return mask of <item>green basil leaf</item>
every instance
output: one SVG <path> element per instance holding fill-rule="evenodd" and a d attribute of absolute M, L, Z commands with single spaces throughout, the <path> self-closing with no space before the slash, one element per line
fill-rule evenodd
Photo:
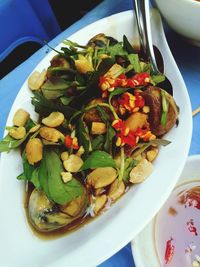
<path fill-rule="evenodd" d="M 49 198 L 55 202 L 55 203 L 63 205 L 71 201 L 79 196 L 83 194 L 83 187 L 79 181 L 78 181 L 74 178 L 70 181 L 65 184 L 62 180 L 61 176 L 61 172 L 65 170 L 64 169 L 62 163 L 58 154 L 53 150 L 49 149 L 45 149 L 44 151 L 43 158 L 39 171 L 39 180 L 42 188 Z"/>
<path fill-rule="evenodd" d="M 64 76 L 66 75 L 69 79 L 73 77 L 71 76 L 74 76 L 74 70 L 70 69 L 67 65 L 67 67 L 55 66 L 57 67 L 53 66 L 55 67 L 49 67 L 47 70 L 47 76 L 51 78 L 54 77 L 59 77 Z M 65 61 L 64 57 L 63 60 L 64 61 Z M 56 62 L 56 59 L 55 60 Z"/>
<path fill-rule="evenodd" d="M 24 173 L 24 172 L 19 175 L 17 177 L 18 180 L 25 180 L 26 182 L 27 179 Z"/>
<path fill-rule="evenodd" d="M 91 143 L 89 133 L 88 127 L 87 126 L 84 122 L 82 117 L 80 117 L 77 123 L 76 131 L 78 139 L 78 143 L 83 146 L 85 151 L 84 154 L 86 157 L 88 154 L 90 150 L 91 152 Z"/>
<path fill-rule="evenodd" d="M 31 180 L 30 180 L 34 185 L 36 189 L 41 190 L 41 187 L 39 179 L 39 168 L 36 168 L 32 173 Z"/>
<path fill-rule="evenodd" d="M 140 60 L 140 64 L 141 72 L 144 72 L 151 73 L 151 67 L 150 63 L 142 62 Z"/>
<path fill-rule="evenodd" d="M 107 124 L 106 139 L 105 143 L 104 144 L 104 150 L 109 153 L 112 153 L 112 142 L 113 138 L 116 134 L 116 133 L 112 126 L 108 123 Z"/>
<path fill-rule="evenodd" d="M 25 127 L 27 131 L 28 131 L 37 124 L 30 118 L 29 119 L 26 124 Z"/>
<path fill-rule="evenodd" d="M 97 137 L 92 140 L 92 144 L 91 144 L 92 146 L 92 150 L 102 150 L 105 142 L 105 136 L 103 135 L 98 135 Z"/>
<path fill-rule="evenodd" d="M 134 69 L 134 71 L 138 73 L 142 71 L 141 70 L 140 62 L 138 54 L 129 54 L 128 57 L 129 60 Z"/>
<path fill-rule="evenodd" d="M 136 166 L 137 166 L 137 162 L 138 164 L 137 160 L 132 159 L 134 158 L 129 157 L 125 159 L 125 164 L 123 176 L 122 178 L 124 182 L 127 182 L 129 178 L 130 171 Z"/>
<path fill-rule="evenodd" d="M 70 103 L 73 99 L 75 97 L 71 97 L 61 96 L 60 99 L 61 103 L 66 106 L 70 104 Z"/>
<path fill-rule="evenodd" d="M 92 97 L 94 97 L 100 95 L 100 90 L 95 90 L 93 89 L 98 87 L 99 79 L 99 77 L 105 74 L 112 66 L 115 62 L 114 63 L 114 59 L 110 58 L 104 58 L 99 65 L 98 70 L 94 71 L 92 74 L 90 79 L 89 80 L 88 85 L 84 91 L 79 95 L 75 98 L 73 102 L 75 107 L 78 109 L 80 109 L 85 102 Z"/>
<path fill-rule="evenodd" d="M 13 138 L 9 135 L 6 135 L 0 142 L 0 152 L 8 152 L 12 149 L 18 148 L 26 139 L 29 134 L 28 132 L 22 139 L 17 140 Z"/>
<path fill-rule="evenodd" d="M 41 187 L 39 179 L 39 167 L 37 167 L 37 168 L 29 164 L 26 153 L 24 152 L 22 156 L 23 162 L 23 166 L 24 172 L 21 174 L 17 176 L 18 181 L 19 180 L 23 180 L 31 182 L 34 184 L 35 188 L 40 189 L 41 189 Z"/>
<path fill-rule="evenodd" d="M 164 81 L 165 80 L 165 76 L 161 74 L 159 75 L 152 75 L 151 78 L 153 84 L 155 85 L 160 83 Z"/>
<path fill-rule="evenodd" d="M 125 35 L 123 37 L 123 46 L 124 50 L 125 50 L 130 54 L 135 54 L 136 52 L 132 45 L 130 43 Z"/>
<path fill-rule="evenodd" d="M 42 116 L 48 116 L 51 112 L 55 111 L 59 111 L 63 113 L 64 114 L 66 118 L 70 118 L 76 111 L 77 110 L 69 106 L 64 105 L 59 101 L 59 102 L 55 100 L 54 101 L 46 99 L 40 92 L 33 92 L 34 95 L 31 102 L 34 106 L 35 107 L 35 111 L 41 115 Z"/>
<path fill-rule="evenodd" d="M 106 135 L 105 142 L 103 147 L 106 152 L 111 153 L 112 151 L 112 140 L 116 133 L 112 126 L 111 127 L 111 123 L 108 121 L 110 121 L 110 117 L 106 112 L 101 106 L 98 106 L 96 107 L 99 113 L 101 118 L 106 125 Z"/>
<path fill-rule="evenodd" d="M 107 113 L 101 106 L 97 105 L 96 108 L 97 109 L 102 120 L 105 124 L 110 120 L 110 117 Z"/>
<path fill-rule="evenodd" d="M 116 167 L 116 164 L 114 160 L 111 155 L 103 151 L 93 151 L 90 156 L 86 159 L 80 170 L 80 171 L 88 169 L 91 169 L 99 167 Z"/>
<path fill-rule="evenodd" d="M 80 85 L 84 86 L 85 84 L 85 80 L 82 74 L 78 73 L 76 73 L 75 78 L 76 82 Z"/>
<path fill-rule="evenodd" d="M 111 57 L 115 57 L 116 55 L 121 56 L 127 56 L 128 54 L 126 50 L 124 50 L 123 46 L 119 43 L 116 44 L 112 46 L 109 46 L 108 49 L 108 54 L 109 52 Z"/>
<path fill-rule="evenodd" d="M 23 161 L 23 165 L 24 175 L 25 175 L 27 180 L 31 180 L 32 174 L 35 168 L 34 166 L 29 164 L 26 153 L 24 150 L 22 157 Z"/>
<path fill-rule="evenodd" d="M 52 77 L 52 78 L 47 80 L 42 86 L 41 89 L 43 94 L 45 98 L 50 100 L 52 99 L 56 99 L 64 94 L 69 87 L 71 86 L 72 82 L 68 82 L 65 80 L 59 77 Z"/>
<path fill-rule="evenodd" d="M 43 154 L 43 158 L 41 162 L 38 174 L 38 176 L 42 190 L 43 190 L 49 199 L 51 199 L 49 191 L 48 180 L 48 169 L 46 161 L 46 153 L 47 153 L 45 149 L 44 148 Z"/>

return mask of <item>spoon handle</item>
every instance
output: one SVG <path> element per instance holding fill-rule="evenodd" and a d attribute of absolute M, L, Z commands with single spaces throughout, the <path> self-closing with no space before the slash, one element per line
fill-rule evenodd
<path fill-rule="evenodd" d="M 153 48 L 151 32 L 150 21 L 149 4 L 149 0 L 133 0 L 135 3 L 136 18 L 139 34 L 140 39 L 140 43 L 142 47 L 142 49 L 145 55 L 149 60 L 150 62 L 154 73 L 159 73 L 156 62 Z"/>

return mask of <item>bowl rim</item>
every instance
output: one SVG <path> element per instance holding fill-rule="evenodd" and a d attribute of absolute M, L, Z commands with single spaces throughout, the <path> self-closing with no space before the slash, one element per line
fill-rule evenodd
<path fill-rule="evenodd" d="M 199 6 L 200 4 L 200 0 L 182 0 L 180 1 L 176 0 L 179 2 L 184 2 L 185 1 L 187 3 L 192 3 L 190 4 L 195 5 Z M 156 4 L 161 1 L 159 0 L 154 0 L 152 1 L 156 3 L 154 4 Z M 160 0 L 163 2 L 167 3 L 168 1 L 163 0 L 165 1 Z M 174 0 L 173 1 L 174 3 Z"/>
<path fill-rule="evenodd" d="M 147 255 L 149 251 L 144 251 L 141 247 L 140 242 L 141 244 L 141 237 L 145 236 L 146 234 L 146 241 L 151 239 L 152 242 L 156 242 L 154 241 L 156 240 L 152 241 L 152 237 L 154 237 L 154 233 L 157 214 L 156 214 L 149 224 L 131 241 L 131 246 L 132 254 L 135 265 L 135 266 L 140 267 L 146 267 L 144 260 L 143 261 L 144 257 L 143 255 Z M 198 162 L 199 162 L 199 166 L 200 164 L 200 154 L 192 154 L 194 155 L 189 155 L 185 163 L 185 165 L 183 169 L 179 179 L 173 190 L 174 190 L 179 186 L 183 185 L 190 182 L 190 180 L 194 182 L 194 177 L 185 174 L 188 170 L 190 165 L 190 168 L 191 168 L 189 172 L 191 172 L 192 167 L 191 166 L 192 165 Z M 151 258 L 153 257 L 156 261 L 158 265 L 154 266 L 155 267 L 161 267 L 158 257 L 157 251 L 155 245 L 153 249 L 154 253 L 155 254 L 151 254 Z M 200 182 L 200 173 L 198 179 L 195 175 L 195 180 L 196 182 Z M 200 165 L 199 167 L 199 172 L 200 170 Z M 151 242 L 149 242 L 150 246 Z"/>

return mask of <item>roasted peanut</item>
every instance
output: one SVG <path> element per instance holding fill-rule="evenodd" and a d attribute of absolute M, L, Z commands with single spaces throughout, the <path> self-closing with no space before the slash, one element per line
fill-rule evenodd
<path fill-rule="evenodd" d="M 50 127 L 57 127 L 61 125 L 63 123 L 64 119 L 64 115 L 60 112 L 52 112 L 49 116 L 43 119 L 42 118 L 42 123 L 47 126 Z"/>
<path fill-rule="evenodd" d="M 75 173 L 73 172 L 78 172 L 82 165 L 83 165 L 83 161 L 79 156 L 72 154 L 72 156 L 71 154 L 67 160 L 64 160 L 63 164 L 65 169 L 69 172 Z"/>
<path fill-rule="evenodd" d="M 158 153 L 158 148 L 152 148 L 152 149 L 146 152 L 146 154 L 147 160 L 151 162 L 157 157 Z"/>
<path fill-rule="evenodd" d="M 42 125 L 38 124 L 34 126 L 29 130 L 29 133 L 36 133 L 34 132 L 38 131 L 41 126 Z"/>
<path fill-rule="evenodd" d="M 39 90 L 45 81 L 46 79 L 46 72 L 47 74 L 46 70 L 44 70 L 40 73 L 39 71 L 34 71 L 28 79 L 28 87 L 32 90 Z"/>
<path fill-rule="evenodd" d="M 98 188 L 96 189 L 95 190 L 94 195 L 96 196 L 103 195 L 101 194 L 106 191 L 105 190 L 104 188 Z"/>
<path fill-rule="evenodd" d="M 120 181 L 117 179 L 111 184 L 108 195 L 111 199 L 113 201 L 117 200 L 125 191 L 125 186 L 123 181 Z"/>
<path fill-rule="evenodd" d="M 41 127 L 39 132 L 41 137 L 47 140 L 48 141 L 53 142 L 55 143 L 59 141 L 59 139 L 64 139 L 64 135 L 59 131 L 56 129 L 44 126 L 45 127 Z"/>
<path fill-rule="evenodd" d="M 105 205 L 107 201 L 107 196 L 104 194 L 100 196 L 98 196 L 95 198 L 95 202 L 93 203 L 95 203 L 94 208 L 93 210 L 95 214 L 97 214 L 101 211 L 99 210 L 102 210 Z"/>
<path fill-rule="evenodd" d="M 114 168 L 110 167 L 99 167 L 101 168 L 97 168 L 90 173 L 87 177 L 87 181 L 89 185 L 92 185 L 95 189 L 99 188 L 104 187 L 110 184 L 115 180 L 117 176 L 117 172 Z"/>
<path fill-rule="evenodd" d="M 130 175 L 130 182 L 133 183 L 140 183 L 144 181 L 152 172 L 153 171 L 153 167 L 152 163 L 145 159 L 142 159 L 138 164 L 138 165 L 131 170 Z"/>
<path fill-rule="evenodd" d="M 9 130 L 9 135 L 15 139 L 22 139 L 26 134 L 26 129 L 23 127 L 13 127 L 13 128 Z"/>
<path fill-rule="evenodd" d="M 30 138 L 26 145 L 26 153 L 29 164 L 33 165 L 41 160 L 43 156 L 43 146 L 41 140 L 38 138 L 32 138 L 31 140 Z"/>
<path fill-rule="evenodd" d="M 72 174 L 69 172 L 61 172 L 61 176 L 64 183 L 66 183 L 70 181 L 71 179 L 72 181 Z"/>
<path fill-rule="evenodd" d="M 99 122 L 92 122 L 91 133 L 93 135 L 97 135 L 104 134 L 106 131 L 106 127 L 105 123 Z"/>
<path fill-rule="evenodd" d="M 30 117 L 30 114 L 26 111 L 23 109 L 18 109 L 15 113 L 13 119 L 13 124 L 16 126 L 21 126 L 23 127 L 26 123 Z"/>
<path fill-rule="evenodd" d="M 61 157 L 62 161 L 64 161 L 68 159 L 69 157 L 69 153 L 66 151 L 65 151 L 61 153 Z"/>

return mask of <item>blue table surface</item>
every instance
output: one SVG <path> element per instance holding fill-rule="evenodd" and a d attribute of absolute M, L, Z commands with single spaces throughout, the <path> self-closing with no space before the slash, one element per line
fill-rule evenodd
<path fill-rule="evenodd" d="M 192 108 L 193 110 L 200 106 L 200 48 L 194 46 L 190 44 L 171 30 L 166 25 L 165 30 L 168 43 L 175 60 L 179 68 L 185 82 L 191 102 Z M 1 109 L 0 116 L 0 137 L 2 137 L 7 118 L 8 115 L 13 102 L 22 85 L 31 72 L 46 54 L 47 47 L 43 47 L 3 78 L 0 82 L 0 105 Z M 119 12 L 132 9 L 132 0 L 105 0 L 100 4 L 71 26 L 65 30 L 50 42 L 49 44 L 53 47 L 57 46 L 63 39 L 68 37 L 75 32 L 85 26 L 99 19 Z M 100 267 L 135 267 L 131 249 L 131 245 L 130 243 L 110 258 L 98 266 Z M 198 115 L 193 118 L 193 134 L 189 154 L 200 154 L 200 140 L 199 136 L 200 126 L 200 115 Z M 186 132 L 182 134 L 188 134 Z"/>

